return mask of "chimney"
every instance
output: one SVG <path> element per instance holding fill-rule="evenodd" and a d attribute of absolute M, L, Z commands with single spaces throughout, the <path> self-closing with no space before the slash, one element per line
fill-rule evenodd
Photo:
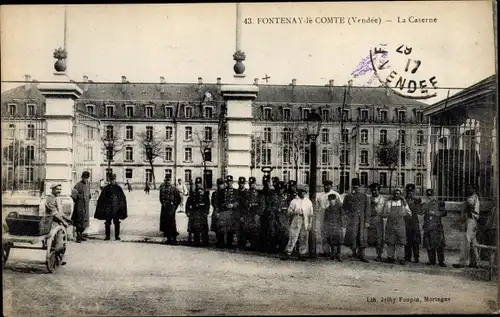
<path fill-rule="evenodd" d="M 348 86 L 351 87 L 353 86 L 353 80 L 352 79 L 348 81 Z"/>
<path fill-rule="evenodd" d="M 83 78 L 83 82 L 86 83 L 89 81 L 88 78 L 88 76 L 84 75 Z"/>
<path fill-rule="evenodd" d="M 254 85 L 258 86 L 259 84 L 259 78 L 254 78 Z"/>
<path fill-rule="evenodd" d="M 88 91 L 89 84 L 87 84 L 91 82 L 88 78 L 88 76 L 84 75 L 83 78 L 83 91 Z"/>
<path fill-rule="evenodd" d="M 294 86 L 296 85 L 296 79 L 294 79 L 296 78 L 292 79 L 291 85 Z"/>
<path fill-rule="evenodd" d="M 198 77 L 198 83 L 199 85 L 203 84 L 203 82 L 202 77 Z"/>
<path fill-rule="evenodd" d="M 331 79 L 329 81 L 328 87 L 329 85 L 329 91 L 332 92 L 333 90 L 334 85 L 334 81 L 335 80 Z"/>
<path fill-rule="evenodd" d="M 127 76 L 123 76 L 121 77 L 122 79 L 122 87 L 121 89 L 122 93 L 126 92 L 126 88 L 127 88 L 125 84 L 129 83 L 128 82 L 127 78 L 125 77 Z"/>
<path fill-rule="evenodd" d="M 31 88 L 31 83 L 30 85 L 31 80 L 31 76 L 28 74 L 27 74 L 23 77 L 25 77 L 25 81 L 27 82 L 25 86 L 25 89 L 29 91 Z"/>
<path fill-rule="evenodd" d="M 161 84 L 165 84 L 166 83 L 165 78 L 164 76 L 160 76 L 160 82 Z"/>
<path fill-rule="evenodd" d="M 217 85 L 221 85 L 221 78 L 219 77 L 217 77 Z"/>
<path fill-rule="evenodd" d="M 390 95 L 390 90 L 388 86 L 385 86 L 385 95 L 388 96 Z"/>

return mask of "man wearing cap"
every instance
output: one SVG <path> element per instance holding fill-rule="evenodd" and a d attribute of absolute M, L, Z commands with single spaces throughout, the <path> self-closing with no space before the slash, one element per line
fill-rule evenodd
<path fill-rule="evenodd" d="M 297 184 L 295 180 L 289 180 L 287 188 L 288 203 L 290 204 L 293 199 L 296 198 L 297 194 Z"/>
<path fill-rule="evenodd" d="M 419 220 L 418 215 L 420 212 L 422 202 L 421 198 L 414 196 L 415 192 L 415 184 L 406 184 L 406 200 L 410 209 L 412 212 L 411 216 L 407 216 L 405 219 L 406 223 L 406 227 L 407 243 L 405 247 L 405 259 L 408 263 L 413 258 L 415 263 L 419 263 L 419 250 L 421 242 L 421 234 Z"/>
<path fill-rule="evenodd" d="M 178 207 L 181 202 L 181 196 L 178 190 L 171 184 L 171 180 L 170 176 L 166 175 L 163 183 L 159 189 L 159 200 L 161 204 L 160 226 L 160 230 L 164 235 L 167 239 L 168 244 L 175 244 L 177 243 L 176 239 L 178 234 L 176 224 L 175 214 Z"/>
<path fill-rule="evenodd" d="M 196 247 L 200 246 L 200 234 L 203 246 L 208 246 L 208 217 L 210 205 L 210 199 L 208 190 L 203 190 L 202 177 L 197 177 L 195 181 L 195 189 L 189 196 L 186 203 L 186 213 L 189 219 L 191 226 L 191 231 L 194 236 L 194 243 Z"/>
<path fill-rule="evenodd" d="M 364 251 L 367 246 L 367 227 L 368 229 L 371 213 L 371 206 L 369 197 L 360 191 L 360 182 L 358 178 L 354 178 L 352 181 L 352 186 L 353 192 L 346 195 L 343 202 L 343 208 L 345 211 L 347 218 L 347 226 L 344 241 L 345 245 L 351 248 L 353 257 L 358 257 L 363 262 L 369 262 L 365 255 Z"/>
<path fill-rule="evenodd" d="M 69 225 L 68 219 L 64 216 L 62 208 L 62 204 L 60 200 L 61 188 L 61 184 L 54 184 L 50 186 L 51 192 L 47 195 L 45 205 L 45 211 L 48 215 L 52 215 L 53 219 L 52 228 L 60 224 L 67 228 Z M 64 235 L 58 234 L 56 237 L 56 255 L 62 266 L 66 264 L 64 260 L 64 252 L 62 252 L 64 245 Z"/>
<path fill-rule="evenodd" d="M 336 260 L 342 262 L 341 256 L 342 234 L 343 216 L 344 212 L 342 208 L 342 202 L 338 195 L 332 194 L 328 194 L 328 200 L 329 206 L 325 209 L 324 232 L 323 232 L 326 241 L 329 245 L 331 249 L 330 260 Z"/>
<path fill-rule="evenodd" d="M 256 188 L 256 181 L 255 177 L 249 177 L 249 190 L 244 192 L 245 197 L 240 197 L 241 209 L 240 228 L 238 240 L 240 247 L 244 248 L 249 241 L 251 250 L 257 250 L 259 239 L 260 218 L 263 212 L 264 200 Z"/>
<path fill-rule="evenodd" d="M 218 228 L 218 217 L 222 210 L 222 203 L 224 199 L 224 192 L 225 186 L 223 178 L 218 178 L 216 182 L 217 182 L 217 189 L 212 193 L 211 202 L 213 209 L 211 220 L 211 231 L 216 232 L 217 244 L 218 247 L 223 247 L 224 241 L 224 235 Z"/>
<path fill-rule="evenodd" d="M 304 187 L 298 188 L 298 197 L 292 201 L 287 211 L 292 220 L 291 221 L 289 231 L 289 238 L 285 249 L 285 253 L 281 256 L 281 260 L 286 260 L 290 257 L 297 242 L 299 243 L 299 259 L 305 262 L 308 250 L 308 237 L 312 227 L 313 207 L 312 203 L 305 195 L 307 191 Z"/>
<path fill-rule="evenodd" d="M 330 256 L 331 252 L 330 247 L 325 238 L 324 233 L 324 225 L 325 211 L 330 205 L 328 197 L 331 194 L 335 195 L 341 202 L 342 200 L 341 195 L 332 189 L 333 182 L 329 180 L 325 180 L 323 183 L 324 188 L 324 192 L 317 195 L 316 200 L 316 209 L 313 217 L 315 220 L 315 226 L 313 226 L 315 232 L 316 238 L 316 248 L 317 254 L 321 255 Z"/>
<path fill-rule="evenodd" d="M 116 184 L 116 175 L 114 174 L 109 179 L 110 183 L 103 188 L 97 202 L 94 218 L 100 220 L 105 220 L 105 240 L 110 240 L 111 228 L 111 222 L 113 222 L 115 231 L 115 240 L 120 240 L 120 220 L 123 220 L 127 218 L 127 204 L 126 197 L 122 188 Z"/>
<path fill-rule="evenodd" d="M 286 190 L 284 182 L 279 181 L 276 185 L 275 194 L 269 200 L 270 209 L 269 220 L 269 231 L 268 235 L 269 239 L 269 250 L 271 253 L 280 252 L 284 252 L 284 250 L 288 241 L 289 221 L 288 210 L 289 204 L 287 200 L 288 198 L 285 191 Z"/>
<path fill-rule="evenodd" d="M 237 190 L 233 188 L 233 176 L 229 175 L 226 178 L 226 186 L 224 190 L 223 198 L 221 208 L 222 211 L 218 214 L 218 226 L 220 236 L 222 239 L 222 243 L 228 248 L 232 248 L 233 244 L 234 234 L 237 233 L 238 228 L 237 225 L 238 224 L 235 220 L 235 216 L 238 214 L 239 202 L 238 194 Z"/>
<path fill-rule="evenodd" d="M 377 255 L 376 261 L 382 262 L 382 255 L 384 248 L 384 234 L 385 224 L 386 220 L 381 216 L 383 209 L 387 200 L 384 196 L 380 195 L 380 186 L 378 183 L 374 183 L 369 186 L 371 193 L 370 201 L 371 205 L 371 210 L 370 225 L 368 229 L 368 245 L 371 247 L 375 247 Z"/>
<path fill-rule="evenodd" d="M 83 237 L 83 233 L 89 225 L 89 205 L 91 197 L 89 180 L 90 174 L 87 170 L 82 173 L 81 181 L 77 183 L 74 187 L 72 191 L 71 196 L 74 202 L 73 213 L 71 217 L 72 222 L 76 229 L 77 238 L 75 242 L 80 243 L 87 240 Z"/>
<path fill-rule="evenodd" d="M 238 177 L 238 187 L 237 191 L 238 197 L 238 207 L 237 212 L 233 214 L 234 219 L 232 220 L 235 222 L 235 226 L 237 226 L 237 230 L 235 232 L 238 241 L 238 245 L 240 248 L 244 248 L 245 244 L 242 239 L 240 242 L 241 234 L 241 217 L 247 204 L 246 200 L 248 199 L 247 195 L 249 190 L 245 187 L 246 183 L 246 177 Z"/>
<path fill-rule="evenodd" d="M 433 189 L 430 188 L 426 190 L 426 195 L 429 200 L 422 204 L 421 212 L 424 216 L 423 231 L 424 231 L 423 240 L 423 245 L 428 253 L 428 261 L 425 265 L 436 265 L 436 256 L 437 254 L 438 265 L 442 267 L 446 267 L 444 254 L 445 240 L 443 225 L 442 226 L 441 218 L 446 216 L 447 214 L 446 210 L 440 210 L 439 206 L 439 202 L 435 196 Z"/>

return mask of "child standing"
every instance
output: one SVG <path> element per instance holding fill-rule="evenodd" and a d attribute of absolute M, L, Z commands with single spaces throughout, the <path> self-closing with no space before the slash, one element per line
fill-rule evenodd
<path fill-rule="evenodd" d="M 323 233 L 325 237 L 326 242 L 329 244 L 332 251 L 331 260 L 336 260 L 342 263 L 342 260 L 340 256 L 341 252 L 342 236 L 342 221 L 344 213 L 341 200 L 334 194 L 329 194 L 328 197 L 329 206 L 325 210 L 325 215 L 323 229 Z"/>

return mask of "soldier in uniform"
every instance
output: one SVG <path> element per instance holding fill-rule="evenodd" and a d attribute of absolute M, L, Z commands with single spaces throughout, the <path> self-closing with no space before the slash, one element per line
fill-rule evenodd
<path fill-rule="evenodd" d="M 268 198 L 271 197 L 274 189 L 271 184 L 271 180 L 269 175 L 265 175 L 262 180 L 263 184 L 263 188 L 260 192 L 261 198 L 264 203 L 262 207 L 263 209 L 262 215 L 260 218 L 259 246 L 259 251 L 264 252 L 266 251 L 268 242 L 269 220 L 269 207 L 268 209 L 269 202 Z"/>
<path fill-rule="evenodd" d="M 263 196 L 256 190 L 256 181 L 255 177 L 249 177 L 249 190 L 245 191 L 244 196 L 240 196 L 240 208 L 241 212 L 239 237 L 238 238 L 238 243 L 241 248 L 246 247 L 247 242 L 250 242 L 250 247 L 253 251 L 257 249 L 259 240 L 260 218 L 263 212 L 264 202 Z"/>
<path fill-rule="evenodd" d="M 178 234 L 177 230 L 176 225 L 175 213 L 181 201 L 181 196 L 177 189 L 171 184 L 171 180 L 169 176 L 165 176 L 164 182 L 159 189 L 159 199 L 161 204 L 160 227 L 160 231 L 162 231 L 167 239 L 167 244 L 176 244 L 176 239 Z"/>
<path fill-rule="evenodd" d="M 211 204 L 213 208 L 212 216 L 211 221 L 211 231 L 216 232 L 217 244 L 218 247 L 222 247 L 224 243 L 224 234 L 221 235 L 220 230 L 218 230 L 218 216 L 222 210 L 222 202 L 224 198 L 224 192 L 225 186 L 223 178 L 217 178 L 217 189 L 212 193 Z"/>
<path fill-rule="evenodd" d="M 414 197 L 415 189 L 415 184 L 406 184 L 406 201 L 409 207 L 412 212 L 411 216 L 407 216 L 405 219 L 406 227 L 407 243 L 405 247 L 405 259 L 408 263 L 413 258 L 415 263 L 419 263 L 419 249 L 421 242 L 421 234 L 418 215 L 420 212 L 422 202 L 421 198 Z"/>
<path fill-rule="evenodd" d="M 202 186 L 202 177 L 197 177 L 195 181 L 195 188 L 193 192 L 189 195 L 186 205 L 186 213 L 191 223 L 191 231 L 194 236 L 194 242 L 195 246 L 200 246 L 200 234 L 203 246 L 208 246 L 208 217 L 210 205 L 210 199 L 208 190 L 204 190 Z"/>
<path fill-rule="evenodd" d="M 238 228 L 237 226 L 238 222 L 235 220 L 238 215 L 239 201 L 238 194 L 237 190 L 233 188 L 233 176 L 229 175 L 226 178 L 226 188 L 225 186 L 222 202 L 221 211 L 218 215 L 218 228 L 220 236 L 225 238 L 225 246 L 232 249 L 233 245 L 234 234 L 237 233 Z"/>
<path fill-rule="evenodd" d="M 277 251 L 283 253 L 288 242 L 290 222 L 290 217 L 288 214 L 288 208 L 290 204 L 288 201 L 288 196 L 286 192 L 286 186 L 284 182 L 278 182 L 276 190 L 276 195 L 273 196 L 273 207 L 271 211 L 271 221 L 270 225 L 272 229 L 271 240 L 272 241 L 271 250 L 273 252 Z"/>
<path fill-rule="evenodd" d="M 247 196 L 248 192 L 247 188 L 245 188 L 246 181 L 246 177 L 239 177 L 238 180 L 238 191 L 237 189 L 239 203 L 238 206 L 238 212 L 233 215 L 233 222 L 234 220 L 236 227 L 237 225 L 237 229 L 235 232 L 238 241 L 238 245 L 240 248 L 244 248 L 245 244 L 243 240 L 240 240 L 241 236 L 241 218 L 244 211 L 247 206 L 246 205 Z"/>

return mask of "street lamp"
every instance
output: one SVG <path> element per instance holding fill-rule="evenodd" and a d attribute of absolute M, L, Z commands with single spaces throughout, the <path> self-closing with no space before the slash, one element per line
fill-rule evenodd
<path fill-rule="evenodd" d="M 307 131 L 308 137 L 310 141 L 310 168 L 309 191 L 309 197 L 314 206 L 316 196 L 317 174 L 317 153 L 316 138 L 319 136 L 322 120 L 321 116 L 313 110 L 309 115 L 306 120 L 307 126 Z M 316 251 L 315 222 L 314 220 L 312 226 L 313 230 L 309 236 L 309 254 L 312 258 L 316 257 Z"/>
<path fill-rule="evenodd" d="M 209 148 L 211 144 L 211 141 L 207 140 L 202 140 L 202 144 L 203 160 L 203 179 L 204 189 L 207 189 L 207 167 L 206 169 L 207 153 Z"/>

